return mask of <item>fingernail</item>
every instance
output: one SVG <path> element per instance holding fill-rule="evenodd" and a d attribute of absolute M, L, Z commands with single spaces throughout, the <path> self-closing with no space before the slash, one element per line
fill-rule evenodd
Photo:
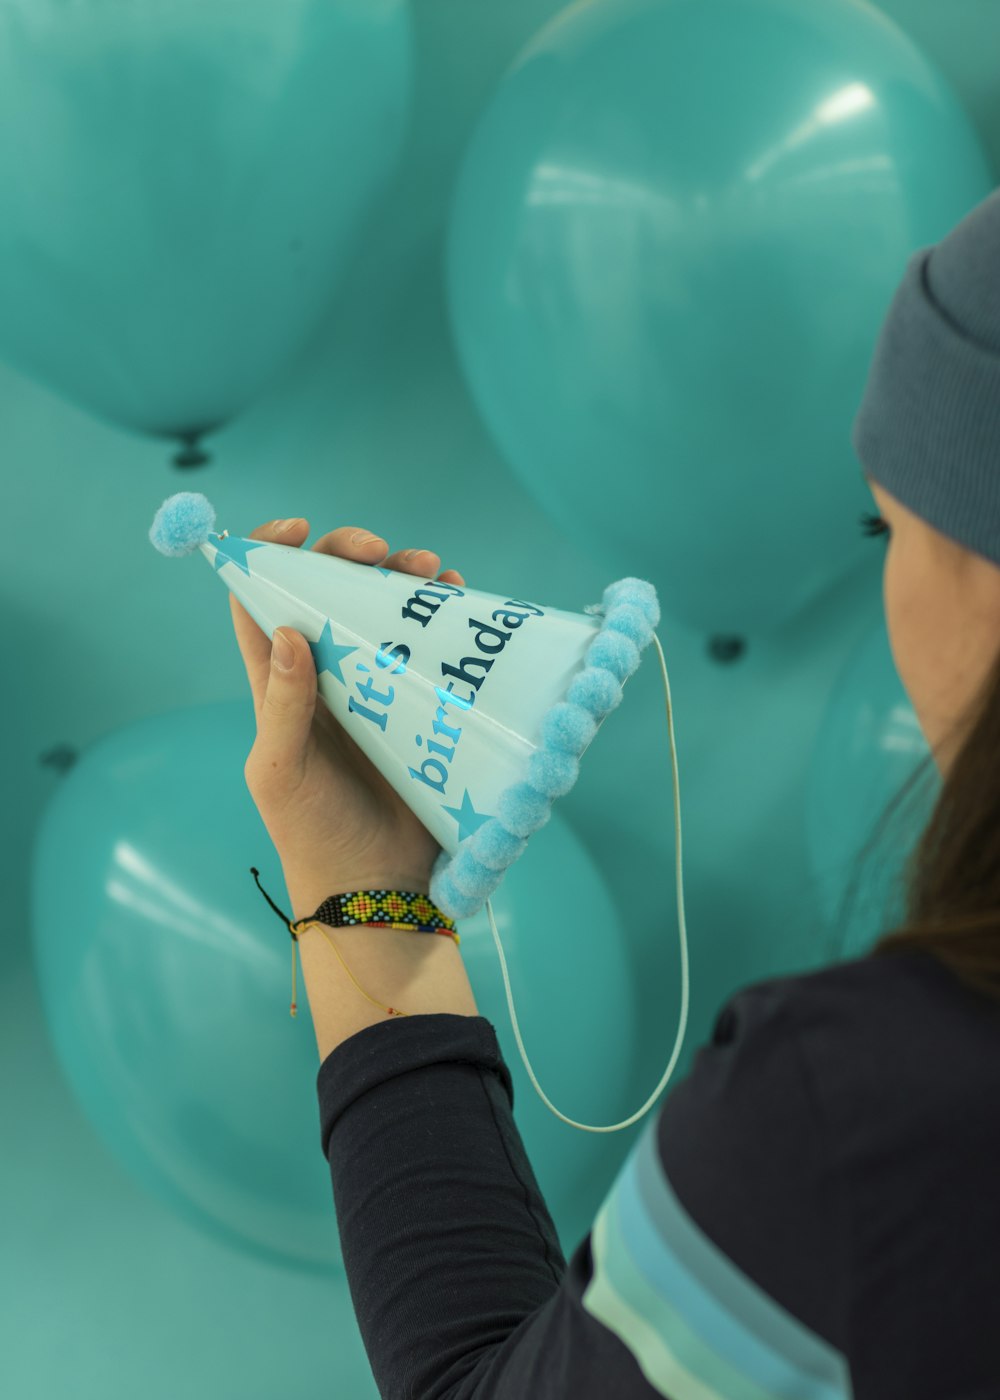
<path fill-rule="evenodd" d="M 290 518 L 276 522 L 273 528 L 275 532 L 282 533 L 288 530 L 297 523 L 299 518 Z"/>
<path fill-rule="evenodd" d="M 294 650 L 284 633 L 280 630 L 276 630 L 272 639 L 272 663 L 280 669 L 287 670 L 292 669 L 294 662 Z"/>
<path fill-rule="evenodd" d="M 362 530 L 352 535 L 351 539 L 351 543 L 355 545 L 365 544 L 382 538 Z"/>

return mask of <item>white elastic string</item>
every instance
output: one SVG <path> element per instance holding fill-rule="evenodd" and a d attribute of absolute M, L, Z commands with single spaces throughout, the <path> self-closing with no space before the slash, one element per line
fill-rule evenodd
<path fill-rule="evenodd" d="M 657 647 L 665 688 L 673 772 L 676 843 L 677 895 L 681 950 L 682 994 L 680 1021 L 673 1053 L 660 1081 L 643 1106 L 630 1117 L 615 1125 L 597 1126 L 582 1124 L 565 1116 L 551 1102 L 541 1088 L 528 1060 L 518 1026 L 505 959 L 490 900 L 486 900 L 486 907 L 503 974 L 512 1025 L 520 1054 L 530 1079 L 540 1098 L 556 1117 L 571 1126 L 590 1132 L 614 1132 L 630 1126 L 644 1116 L 659 1096 L 669 1079 L 680 1052 L 687 1020 L 689 983 L 686 932 L 683 901 L 682 868 L 682 836 L 677 765 L 669 682 L 663 651 L 655 632 L 653 638 Z"/>

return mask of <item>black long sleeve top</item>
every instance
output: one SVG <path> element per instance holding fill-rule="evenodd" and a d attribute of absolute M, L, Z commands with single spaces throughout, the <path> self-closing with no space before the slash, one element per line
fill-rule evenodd
<path fill-rule="evenodd" d="M 744 987 L 728 1000 L 686 1077 L 668 1089 L 612 1182 L 590 1230 L 566 1261 L 513 1116 L 513 1087 L 492 1023 L 480 1016 L 416 1015 L 366 1028 L 334 1049 L 317 1072 L 322 1149 L 329 1163 L 344 1264 L 363 1342 L 383 1400 L 833 1400 L 1000 1400 L 1000 1007 L 964 986 L 930 954 L 910 952 L 864 958 Z"/>

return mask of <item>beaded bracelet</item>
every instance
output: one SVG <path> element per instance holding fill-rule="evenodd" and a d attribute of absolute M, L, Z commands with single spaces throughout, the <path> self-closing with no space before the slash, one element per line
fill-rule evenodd
<path fill-rule="evenodd" d="M 328 924 L 335 927 L 358 926 L 389 928 L 417 933 L 439 934 L 453 938 L 457 946 L 461 942 L 453 920 L 447 916 L 424 893 L 381 889 L 349 892 L 328 896 L 311 916 L 292 923 L 273 902 L 260 883 L 258 869 L 251 867 L 251 871 L 262 894 L 288 928 L 292 939 L 292 986 L 291 1017 L 297 1017 L 296 983 L 296 950 L 299 932 L 314 926 L 322 930 L 357 988 L 370 1001 L 391 1015 L 402 1016 L 410 1014 L 377 1002 L 359 986 L 326 928 Z"/>
<path fill-rule="evenodd" d="M 379 889 L 330 895 L 310 917 L 336 927 L 363 924 L 428 932 L 454 932 L 455 924 L 424 893 Z"/>

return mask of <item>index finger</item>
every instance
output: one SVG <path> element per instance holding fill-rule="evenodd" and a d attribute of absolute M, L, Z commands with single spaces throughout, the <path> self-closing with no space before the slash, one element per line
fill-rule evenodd
<path fill-rule="evenodd" d="M 267 686 L 271 659 L 271 641 L 231 591 L 230 606 L 236 639 L 243 659 L 254 702 L 255 714 L 259 712 Z M 354 535 L 370 536 L 374 534 L 363 527 L 344 526 L 330 532 L 317 541 L 312 549 L 373 564 L 386 557 L 388 550 L 385 540 L 376 535 L 365 542 L 353 540 Z M 256 528 L 247 538 L 299 547 L 308 536 L 308 521 L 302 517 L 286 520 L 275 520 Z M 466 582 L 458 571 L 449 568 L 438 576 L 463 588 Z M 421 565 L 415 564 L 414 571 L 419 573 Z"/>
<path fill-rule="evenodd" d="M 234 630 L 246 671 L 253 699 L 256 714 L 258 714 L 266 690 L 271 660 L 271 641 L 231 591 L 229 597 Z M 276 520 L 256 528 L 247 538 L 298 546 L 308 536 L 308 523 L 304 518 Z"/>

